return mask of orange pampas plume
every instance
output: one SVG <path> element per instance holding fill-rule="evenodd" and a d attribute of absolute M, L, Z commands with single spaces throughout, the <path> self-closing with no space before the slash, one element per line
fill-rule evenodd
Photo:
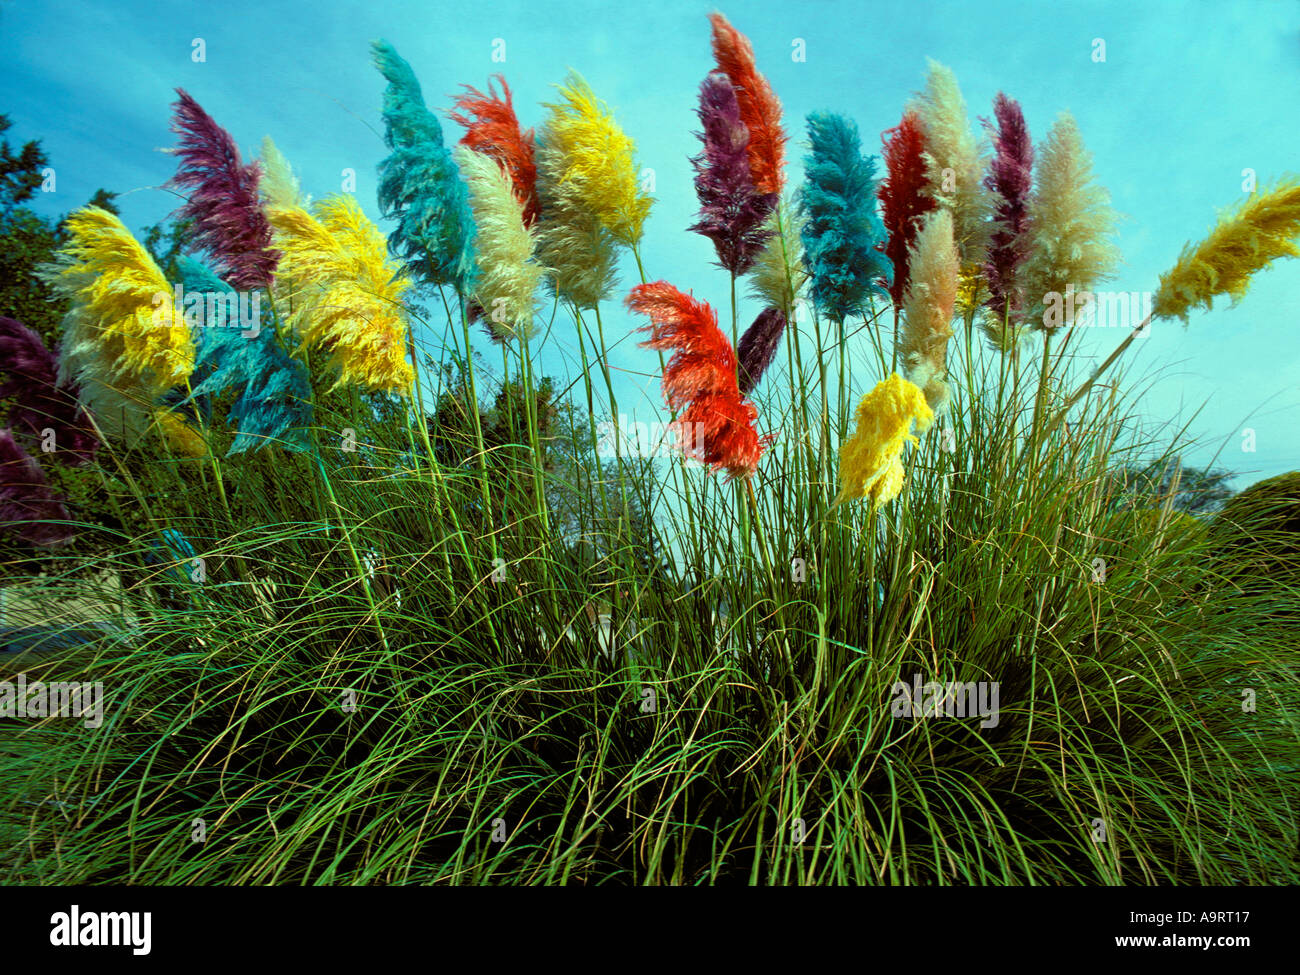
<path fill-rule="evenodd" d="M 748 39 L 734 28 L 720 12 L 708 15 L 713 29 L 712 48 L 717 65 L 728 77 L 736 91 L 741 118 L 750 134 L 748 150 L 751 174 L 758 193 L 779 193 L 784 185 L 784 160 L 786 137 L 781 124 L 782 111 L 780 102 L 768 82 L 757 70 L 753 48 Z"/>
<path fill-rule="evenodd" d="M 712 469 L 726 468 L 730 478 L 752 476 L 772 436 L 759 437 L 755 429 L 758 410 L 741 396 L 736 379 L 737 362 L 732 346 L 719 327 L 715 311 L 706 303 L 697 301 L 662 280 L 634 287 L 625 302 L 630 309 L 648 316 L 652 324 L 641 329 L 652 333 L 642 347 L 674 351 L 664 373 L 662 385 L 668 408 L 679 414 L 673 425 L 681 444 L 687 448 L 688 454 L 710 465 Z"/>
<path fill-rule="evenodd" d="M 884 251 L 893 264 L 894 272 L 890 293 L 896 308 L 901 308 L 909 278 L 909 250 L 919 230 L 920 217 L 937 206 L 935 200 L 926 193 L 929 185 L 924 159 L 925 141 L 919 118 L 915 112 L 907 112 L 898 126 L 885 132 L 883 153 L 887 174 L 877 191 L 882 205 L 882 218 L 889 237 Z"/>
<path fill-rule="evenodd" d="M 467 130 L 460 142 L 473 150 L 496 159 L 511 178 L 516 197 L 523 206 L 525 226 L 533 226 L 541 212 L 536 187 L 535 141 L 533 129 L 521 130 L 512 102 L 511 92 L 503 76 L 498 74 L 489 79 L 487 95 L 469 85 L 461 85 L 467 90 L 455 99 L 456 110 L 448 116 Z M 504 94 L 497 96 L 492 83 L 493 79 L 500 82 Z"/>

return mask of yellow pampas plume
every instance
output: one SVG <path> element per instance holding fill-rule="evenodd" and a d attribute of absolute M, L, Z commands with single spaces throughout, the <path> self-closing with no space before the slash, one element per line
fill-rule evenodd
<path fill-rule="evenodd" d="M 301 207 L 269 207 L 267 213 L 273 229 L 273 246 L 282 253 L 279 272 L 296 286 L 290 324 L 306 344 L 323 347 L 330 355 L 328 366 L 339 371 L 336 385 L 355 384 L 371 391 L 407 393 L 414 378 L 406 353 L 407 330 L 402 300 L 410 284 L 387 258 L 386 240 L 351 196 L 335 195 L 316 203 L 311 212 Z"/>
<path fill-rule="evenodd" d="M 799 208 L 791 206 L 783 199 L 768 219 L 766 226 L 772 232 L 749 273 L 753 296 L 765 306 L 779 309 L 789 321 L 793 321 L 795 309 L 808 278 L 805 268 L 802 234 L 806 220 Z"/>
<path fill-rule="evenodd" d="M 899 494 L 905 480 L 901 454 L 907 442 L 918 444 L 919 440 L 909 432 L 915 420 L 919 432 L 924 432 L 933 421 L 933 415 L 920 388 L 894 373 L 864 396 L 857 409 L 855 431 L 840 447 L 840 472 L 841 490 L 834 504 L 866 496 L 870 497 L 876 509 Z"/>
<path fill-rule="evenodd" d="M 1203 241 L 1195 247 L 1185 246 L 1176 264 L 1160 278 L 1160 286 L 1152 302 L 1153 318 L 1179 317 L 1186 321 L 1189 308 L 1200 306 L 1211 309 L 1213 296 L 1228 294 L 1234 303 L 1244 296 L 1252 275 L 1279 257 L 1300 256 L 1296 241 L 1300 234 L 1300 183 L 1293 177 L 1282 180 L 1272 189 L 1253 194 L 1238 207 L 1224 214 Z"/>
<path fill-rule="evenodd" d="M 192 458 L 206 457 L 209 449 L 200 432 L 186 422 L 174 412 L 159 409 L 155 414 L 155 419 L 162 434 L 172 449 L 182 456 Z"/>
<path fill-rule="evenodd" d="M 63 324 L 58 382 L 78 384 L 80 401 L 107 437 L 134 446 L 149 426 L 153 402 L 170 390 L 184 384 L 193 370 L 195 351 L 189 330 L 175 311 L 173 289 L 147 250 L 130 233 L 115 214 L 90 205 L 71 214 L 65 221 L 70 240 L 61 250 L 55 264 L 44 269 L 42 276 L 69 305 Z"/>
<path fill-rule="evenodd" d="M 1028 324 L 1032 329 L 1069 324 L 1069 309 L 1060 312 L 1057 320 L 1043 321 L 1049 303 L 1058 310 L 1066 304 L 1061 300 L 1070 287 L 1076 292 L 1091 291 L 1091 285 L 1111 277 L 1120 257 L 1112 240 L 1118 219 L 1109 202 L 1109 192 L 1092 182 L 1092 163 L 1072 115 L 1065 111 L 1059 115 L 1038 153 L 1037 183 L 1028 208 L 1033 232 L 1032 250 L 1022 270 Z"/>
<path fill-rule="evenodd" d="M 639 242 L 653 199 L 640 191 L 633 142 L 616 123 L 608 108 L 576 72 L 571 72 L 563 85 L 558 86 L 562 102 L 543 106 L 550 111 L 537 141 L 560 154 L 561 162 L 560 182 L 571 185 L 574 198 L 601 223 L 619 243 L 632 247 Z"/>
<path fill-rule="evenodd" d="M 455 150 L 454 156 L 469 190 L 471 207 L 477 232 L 475 248 L 479 272 L 474 284 L 473 298 L 484 311 L 495 340 L 506 341 L 521 333 L 530 338 L 534 333 L 535 294 L 546 270 L 532 258 L 537 244 L 535 232 L 524 224 L 524 206 L 517 197 L 512 180 L 495 158 L 461 146 Z"/>
<path fill-rule="evenodd" d="M 928 193 L 940 207 L 949 210 L 953 216 L 954 236 L 964 270 L 973 271 L 983 264 L 991 233 L 992 197 L 983 182 L 987 164 L 986 155 L 968 120 L 965 103 L 953 70 L 936 61 L 929 60 L 925 90 L 910 102 L 907 109 L 917 114 L 925 139 L 924 159 L 929 186 Z"/>
<path fill-rule="evenodd" d="M 946 348 L 952 333 L 951 323 L 958 289 L 959 273 L 958 251 L 954 239 L 954 218 L 950 210 L 938 209 L 927 214 L 911 248 L 909 283 L 904 302 L 905 323 L 900 338 L 900 352 L 908 380 L 923 389 L 927 403 L 935 411 L 946 403 L 949 394 L 946 382 Z"/>

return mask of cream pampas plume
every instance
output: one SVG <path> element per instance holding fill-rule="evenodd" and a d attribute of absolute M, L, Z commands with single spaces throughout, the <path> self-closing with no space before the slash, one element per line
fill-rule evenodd
<path fill-rule="evenodd" d="M 195 352 L 189 330 L 175 312 L 173 290 L 147 250 L 131 234 L 116 215 L 92 205 L 70 214 L 65 223 L 70 237 L 54 265 L 43 268 L 42 275 L 59 297 L 70 303 L 63 320 L 58 385 L 78 385 L 80 402 L 107 437 L 134 447 L 152 422 L 154 403 L 170 390 L 185 383 L 193 369 Z"/>
<path fill-rule="evenodd" d="M 769 236 L 750 272 L 751 289 L 754 296 L 766 306 L 779 310 L 789 321 L 793 321 L 795 309 L 808 279 L 802 242 L 806 220 L 800 209 L 782 200 L 768 221 Z"/>
<path fill-rule="evenodd" d="M 904 305 L 905 323 L 901 334 L 900 349 L 908 380 L 923 390 L 927 403 L 933 411 L 946 404 L 949 393 L 945 380 L 947 343 L 952 335 L 951 325 L 959 280 L 959 257 L 953 234 L 954 220 L 950 210 L 939 209 L 927 215 L 913 245 L 910 261 L 910 279 Z"/>
<path fill-rule="evenodd" d="M 298 180 L 285 156 L 281 152 L 269 135 L 263 138 L 261 154 L 259 159 L 262 176 L 258 187 L 263 204 L 286 207 L 293 206 L 307 206 L 311 197 L 304 197 Z"/>
<path fill-rule="evenodd" d="M 453 154 L 470 192 L 470 204 L 477 230 L 476 244 L 479 273 L 474 286 L 473 299 L 485 312 L 493 338 L 501 343 L 522 333 L 530 338 L 534 333 L 535 294 L 546 270 L 533 259 L 537 237 L 525 223 L 525 204 L 519 199 L 512 179 L 495 158 L 460 145 Z"/>
<path fill-rule="evenodd" d="M 968 121 L 965 104 L 953 70 L 938 62 L 929 59 L 926 87 L 907 107 L 918 116 L 925 140 L 924 160 L 929 184 L 928 193 L 938 205 L 952 212 L 955 239 L 963 268 L 973 270 L 983 263 L 990 235 L 989 219 L 993 204 L 983 181 L 986 162 L 985 154 Z"/>
<path fill-rule="evenodd" d="M 1068 324 L 1069 320 L 1061 310 L 1068 303 L 1061 301 L 1067 290 L 1090 291 L 1092 285 L 1111 277 L 1120 257 L 1112 239 L 1119 219 L 1110 206 L 1108 191 L 1093 182 L 1091 157 L 1084 146 L 1074 118 L 1064 111 L 1057 119 L 1038 152 L 1037 184 L 1030 202 L 1029 219 L 1033 234 L 1030 255 L 1023 269 L 1024 291 L 1028 326 L 1038 329 Z"/>
<path fill-rule="evenodd" d="M 617 253 L 615 239 L 594 215 L 579 201 L 575 186 L 564 181 L 565 158 L 563 151 L 547 141 L 547 133 L 544 127 L 538 136 L 536 156 L 538 175 L 537 187 L 542 213 L 537 257 L 550 271 L 547 284 L 554 293 L 581 309 L 593 308 L 610 296 L 617 285 Z"/>

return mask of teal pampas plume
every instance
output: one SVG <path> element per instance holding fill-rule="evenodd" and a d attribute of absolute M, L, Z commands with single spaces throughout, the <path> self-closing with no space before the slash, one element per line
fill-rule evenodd
<path fill-rule="evenodd" d="M 265 314 L 257 335 L 247 335 L 242 327 L 206 327 L 195 329 L 196 357 L 195 380 L 190 399 L 201 404 L 234 388 L 235 396 L 229 409 L 228 421 L 238 432 L 228 453 L 232 455 L 274 444 L 297 452 L 310 449 L 306 432 L 313 422 L 312 393 L 304 365 L 286 353 Z M 178 263 L 183 286 L 187 292 L 227 292 L 232 289 L 201 262 L 183 256 Z"/>
<path fill-rule="evenodd" d="M 885 295 L 889 264 L 880 247 L 885 238 L 884 226 L 876 212 L 877 177 L 874 157 L 862 156 L 859 133 L 854 122 L 836 114 L 815 111 L 807 117 L 812 151 L 805 159 L 806 180 L 799 198 L 806 220 L 802 236 L 815 306 L 829 319 L 842 322 L 848 315 L 864 310 L 872 291 Z"/>
<path fill-rule="evenodd" d="M 380 165 L 379 202 L 385 217 L 398 221 L 389 238 L 390 252 L 404 260 L 411 273 L 433 285 L 452 285 L 461 295 L 469 292 L 474 274 L 473 240 L 475 232 L 467 190 L 443 137 L 441 124 L 424 103 L 420 85 L 410 65 L 384 40 L 372 43 L 373 61 L 388 82 L 384 95 L 385 142 L 392 152 Z"/>

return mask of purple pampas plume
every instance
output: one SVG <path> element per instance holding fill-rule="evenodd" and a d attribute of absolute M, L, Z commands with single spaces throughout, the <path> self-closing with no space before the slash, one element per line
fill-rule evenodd
<path fill-rule="evenodd" d="M 1000 332 L 1002 320 L 1008 316 L 1013 329 L 1023 305 L 1023 297 L 1017 285 L 1018 272 L 1030 250 L 1028 203 L 1032 186 L 1034 151 L 1020 105 L 1000 92 L 993 103 L 998 127 L 985 118 L 982 123 L 991 132 L 995 153 L 983 185 L 994 193 L 996 230 L 992 236 L 984 272 L 991 293 L 985 304 L 997 320 L 996 330 Z"/>
<path fill-rule="evenodd" d="M 703 151 L 691 161 L 696 171 L 694 183 L 701 205 L 699 222 L 688 229 L 710 238 L 714 243 L 720 265 L 736 276 L 748 271 L 772 232 L 765 225 L 777 202 L 778 193 L 758 193 L 752 178 L 748 154 L 750 134 L 741 117 L 736 91 L 726 75 L 716 70 L 709 74 L 701 86 L 698 114 L 704 130 L 699 135 L 703 143 Z"/>
<path fill-rule="evenodd" d="M 177 219 L 193 221 L 192 249 L 206 253 L 219 276 L 238 289 L 269 288 L 280 256 L 271 247 L 271 229 L 260 204 L 258 187 L 261 171 L 257 161 L 243 165 L 234 139 L 209 116 L 185 90 L 178 88 L 179 99 L 174 104 L 173 131 L 182 137 L 175 151 L 181 160 L 177 173 L 169 183 L 187 195 L 189 201 L 176 212 Z"/>
<path fill-rule="evenodd" d="M 739 340 L 738 378 L 741 395 L 746 397 L 757 384 L 774 359 L 787 322 L 783 313 L 778 308 L 768 307 L 761 312 Z"/>
<path fill-rule="evenodd" d="M 18 538 L 33 545 L 49 548 L 57 547 L 71 540 L 74 533 L 70 525 L 52 523 L 52 521 L 71 521 L 68 509 L 52 494 L 40 466 L 14 439 L 9 429 L 0 432 L 0 531 L 7 531 Z"/>
<path fill-rule="evenodd" d="M 57 385 L 58 364 L 55 356 L 45 345 L 39 334 L 16 319 L 0 317 L 0 372 L 7 376 L 0 386 L 0 400 L 11 401 L 8 423 L 23 433 L 41 440 L 46 440 L 45 430 L 53 430 L 53 452 L 58 459 L 82 465 L 92 460 L 99 444 L 89 429 L 89 423 L 77 400 L 75 388 L 62 388 Z"/>

